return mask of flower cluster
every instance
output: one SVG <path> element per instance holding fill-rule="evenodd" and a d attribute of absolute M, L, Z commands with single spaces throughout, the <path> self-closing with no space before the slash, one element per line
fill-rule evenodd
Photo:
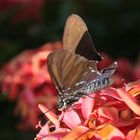
<path fill-rule="evenodd" d="M 21 121 L 18 126 L 21 129 L 25 129 L 34 128 L 38 121 L 37 117 L 39 116 L 40 112 L 40 111 L 37 106 L 39 104 L 43 104 L 48 108 L 52 108 L 56 105 L 57 95 L 57 91 L 56 91 L 48 73 L 46 63 L 48 54 L 55 49 L 59 48 L 63 47 L 62 46 L 61 42 L 57 42 L 55 43 L 48 43 L 37 49 L 31 50 L 27 50 L 23 52 L 13 59 L 10 62 L 3 66 L 0 73 L 0 81 L 2 86 L 2 90 L 3 94 L 7 96 L 10 101 L 16 101 L 17 103 L 16 107 L 15 112 L 16 115 L 20 115 Z M 118 67 L 117 71 L 113 76 L 114 80 L 114 84 L 113 87 L 115 88 L 122 87 L 124 83 L 121 79 L 125 79 L 125 83 L 135 80 L 140 79 L 140 64 L 138 63 L 134 66 L 126 59 L 118 59 Z M 108 65 L 112 64 L 113 61 L 111 57 L 104 53 L 102 53 L 104 60 L 98 63 L 98 69 L 101 69 L 108 66 Z M 95 100 L 94 102 L 98 101 Z M 83 119 L 82 122 L 84 122 Z M 80 118 L 81 120 L 81 115 Z"/>
<path fill-rule="evenodd" d="M 129 83 L 125 85 L 121 88 L 117 88 L 109 87 L 102 90 L 96 93 L 92 93 L 89 97 L 83 97 L 76 103 L 71 107 L 67 108 L 63 114 L 63 118 L 61 115 L 62 120 L 60 120 L 60 115 L 59 117 L 50 111 L 44 114 L 50 120 L 46 124 L 42 126 L 41 123 L 36 126 L 41 128 L 40 132 L 37 134 L 36 139 L 39 140 L 60 140 L 58 139 L 67 140 L 119 140 L 139 140 L 140 138 L 140 100 L 139 102 L 140 96 L 140 80 L 135 82 Z M 39 107 L 43 113 L 48 111 L 47 107 L 43 106 L 44 105 L 39 105 Z M 54 131 L 51 131 L 53 127 Z"/>
<path fill-rule="evenodd" d="M 23 129 L 26 129 L 31 127 L 34 128 L 38 121 L 39 110 L 37 106 L 40 103 L 47 105 L 48 107 L 52 107 L 55 104 L 56 100 L 56 91 L 53 85 L 47 69 L 47 57 L 50 52 L 55 49 L 58 48 L 62 47 L 62 46 L 61 42 L 57 42 L 53 43 L 50 43 L 46 44 L 39 48 L 32 50 L 27 50 L 23 52 L 13 59 L 3 67 L 0 73 L 0 82 L 1 80 L 2 90 L 3 94 L 7 95 L 10 101 L 17 101 L 17 105 L 15 111 L 15 113 L 20 115 L 22 120 L 22 123 L 20 123 L 19 127 Z"/>

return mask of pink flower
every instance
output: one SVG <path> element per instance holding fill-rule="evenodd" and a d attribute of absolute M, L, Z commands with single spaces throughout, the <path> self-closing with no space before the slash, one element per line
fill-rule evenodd
<path fill-rule="evenodd" d="M 2 90 L 3 94 L 7 94 L 9 99 L 9 100 L 13 101 L 17 100 L 17 104 L 15 112 L 15 114 L 20 115 L 23 123 L 21 123 L 18 127 L 22 128 L 23 129 L 30 128 L 30 127 L 34 128 L 38 121 L 37 118 L 38 117 L 40 112 L 37 108 L 38 103 L 46 104 L 45 105 L 50 108 L 53 107 L 56 101 L 56 91 L 53 85 L 50 77 L 47 70 L 46 59 L 48 54 L 54 49 L 62 47 L 62 46 L 61 42 L 56 42 L 54 43 L 50 43 L 46 44 L 39 48 L 34 50 L 29 50 L 25 51 L 17 56 L 4 66 L 3 67 L 0 73 L 0 81 L 2 85 Z"/>
<path fill-rule="evenodd" d="M 46 113 L 44 112 L 48 111 L 47 107 L 40 105 L 39 106 L 40 109 L 51 122 L 52 123 L 47 123 L 43 126 L 40 125 L 41 129 L 39 133 L 37 134 L 36 139 L 41 140 L 56 140 L 60 139 L 65 140 L 75 140 L 73 139 L 82 140 L 102 140 L 106 139 L 115 140 L 134 140 L 132 139 L 139 140 L 140 138 L 140 110 L 139 100 L 140 94 L 140 81 L 135 82 L 127 84 L 121 88 L 117 88 L 109 87 L 102 90 L 97 93 L 93 93 L 88 97 L 83 97 L 71 107 L 67 108 L 63 114 L 62 120 L 60 122 L 57 118 L 61 117 L 56 115 L 50 111 Z M 50 131 L 49 127 L 55 127 L 55 131 Z"/>

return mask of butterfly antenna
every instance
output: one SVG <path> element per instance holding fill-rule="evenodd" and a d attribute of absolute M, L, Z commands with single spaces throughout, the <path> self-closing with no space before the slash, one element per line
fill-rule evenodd
<path fill-rule="evenodd" d="M 57 108 L 58 107 L 54 107 L 45 112 L 40 114 L 38 117 L 39 118 L 40 118 L 50 111 Z"/>

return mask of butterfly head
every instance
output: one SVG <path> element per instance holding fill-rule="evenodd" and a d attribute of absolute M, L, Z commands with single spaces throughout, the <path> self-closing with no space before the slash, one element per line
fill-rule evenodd
<path fill-rule="evenodd" d="M 57 105 L 58 110 L 61 111 L 62 111 L 71 105 L 79 100 L 79 96 L 76 96 L 78 95 L 73 93 L 75 92 L 70 92 L 65 94 L 59 95 Z"/>
<path fill-rule="evenodd" d="M 61 111 L 65 109 L 66 107 L 66 105 L 65 100 L 61 99 L 59 99 L 57 103 L 57 107 L 59 111 Z"/>

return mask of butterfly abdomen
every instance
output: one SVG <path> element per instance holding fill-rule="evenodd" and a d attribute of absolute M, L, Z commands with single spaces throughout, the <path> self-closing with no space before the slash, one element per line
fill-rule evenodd
<path fill-rule="evenodd" d="M 108 78 L 98 78 L 100 79 L 96 79 L 89 82 L 87 82 L 86 86 L 83 87 L 83 92 L 88 94 L 89 93 L 97 91 L 102 89 L 112 84 L 113 80 L 112 82 L 112 79 Z"/>

